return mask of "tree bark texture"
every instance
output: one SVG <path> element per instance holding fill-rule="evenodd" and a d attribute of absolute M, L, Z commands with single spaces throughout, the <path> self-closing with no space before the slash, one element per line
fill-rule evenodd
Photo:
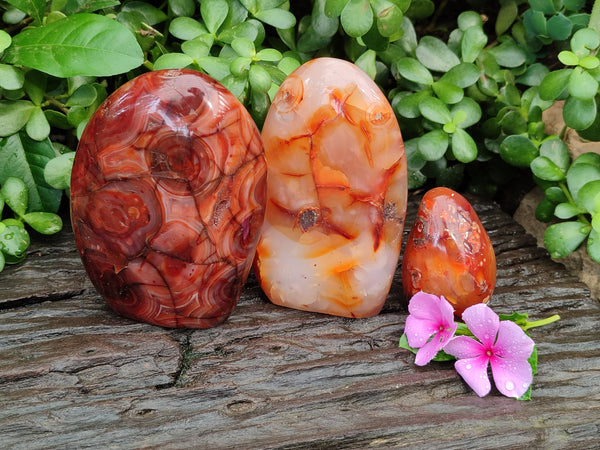
<path fill-rule="evenodd" d="M 38 237 L 24 263 L 6 268 L 0 275 L 0 447 L 20 449 L 78 448 L 382 448 L 590 448 L 597 445 L 600 426 L 600 305 L 589 296 L 589 289 L 548 256 L 524 230 L 492 202 L 470 198 L 495 246 L 499 278 L 490 304 L 497 313 L 523 312 L 533 320 L 560 313 L 561 321 L 530 331 L 539 351 L 538 373 L 534 378 L 531 402 L 502 397 L 495 389 L 484 399 L 471 392 L 448 361 L 415 367 L 413 354 L 397 347 L 407 314 L 398 270 L 382 314 L 368 319 L 348 319 L 282 308 L 268 302 L 252 276 L 237 307 L 225 324 L 209 330 L 171 330 L 132 321 L 115 315 L 95 291 L 84 272 L 69 229 L 51 237 Z M 411 194 L 404 238 L 412 225 L 420 196 Z"/>

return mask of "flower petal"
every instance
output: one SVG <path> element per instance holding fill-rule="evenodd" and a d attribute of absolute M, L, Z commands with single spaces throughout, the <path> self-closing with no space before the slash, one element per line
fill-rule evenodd
<path fill-rule="evenodd" d="M 405 332 L 409 345 L 414 348 L 420 348 L 425 345 L 430 337 L 439 329 L 439 325 L 437 323 L 430 320 L 426 320 L 417 318 L 415 316 L 409 315 L 406 321 Z"/>
<path fill-rule="evenodd" d="M 495 341 L 499 326 L 500 321 L 498 315 L 488 306 L 480 303 L 469 307 L 462 313 L 462 319 L 474 336 L 478 338 L 484 346 L 491 348 Z"/>
<path fill-rule="evenodd" d="M 454 336 L 444 347 L 445 352 L 460 359 L 471 358 L 475 358 L 484 355 L 485 349 L 481 343 L 470 337 L 464 336 Z"/>
<path fill-rule="evenodd" d="M 443 347 L 443 343 L 441 342 L 438 333 L 433 338 L 419 349 L 416 355 L 415 362 L 416 365 L 421 366 L 425 365 L 430 362 Z"/>
<path fill-rule="evenodd" d="M 482 397 L 488 394 L 491 389 L 491 384 L 489 380 L 487 371 L 489 358 L 486 356 L 482 356 L 474 358 L 461 359 L 455 362 L 455 367 L 457 371 L 465 381 L 475 392 L 478 396 Z"/>
<path fill-rule="evenodd" d="M 435 322 L 440 322 L 442 318 L 447 322 L 453 322 L 453 309 L 450 303 L 442 297 L 440 297 L 420 291 L 413 296 L 410 301 L 408 307 L 409 313 L 413 316 L 420 319 L 431 320 Z"/>
<path fill-rule="evenodd" d="M 510 321 L 501 321 L 499 326 L 497 339 L 493 349 L 494 354 L 500 357 L 508 359 L 519 359 L 524 360 L 528 359 L 532 352 L 535 344 L 533 340 L 516 324 Z"/>
<path fill-rule="evenodd" d="M 503 359 L 495 356 L 490 359 L 493 377 L 496 387 L 504 396 L 519 398 L 528 390 L 533 378 L 531 366 L 527 360 L 516 361 Z"/>

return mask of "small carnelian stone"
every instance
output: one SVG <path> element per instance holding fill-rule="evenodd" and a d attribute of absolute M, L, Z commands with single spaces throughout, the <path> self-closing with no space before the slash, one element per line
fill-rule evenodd
<path fill-rule="evenodd" d="M 416 220 L 410 232 L 403 257 L 402 268 L 402 281 L 407 300 L 420 291 L 444 297 L 454 306 L 456 316 L 460 316 L 467 307 L 479 303 L 487 303 L 491 296 L 495 286 L 496 276 L 496 261 L 494 251 L 489 237 L 471 204 L 462 196 L 451 189 L 440 187 L 427 192 L 420 203 Z"/>

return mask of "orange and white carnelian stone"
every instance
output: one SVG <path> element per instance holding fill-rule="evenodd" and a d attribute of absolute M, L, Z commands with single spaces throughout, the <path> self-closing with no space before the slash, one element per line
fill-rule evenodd
<path fill-rule="evenodd" d="M 331 58 L 319 58 L 302 65 L 283 82 L 273 101 L 263 128 L 262 136 L 267 162 L 267 202 L 265 219 L 255 261 L 255 271 L 265 293 L 274 304 L 300 309 L 348 317 L 368 317 L 378 314 L 386 300 L 397 265 L 406 210 L 407 186 L 406 158 L 400 130 L 393 111 L 382 92 L 364 72 L 349 62 Z"/>

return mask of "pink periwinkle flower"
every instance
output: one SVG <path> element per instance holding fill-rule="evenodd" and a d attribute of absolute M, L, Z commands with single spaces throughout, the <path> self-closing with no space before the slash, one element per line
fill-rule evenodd
<path fill-rule="evenodd" d="M 487 395 L 492 388 L 488 376 L 488 362 L 491 366 L 492 373 L 496 387 L 504 396 L 519 398 L 526 393 L 532 381 L 532 368 L 528 361 L 534 347 L 534 341 L 517 325 L 511 321 L 500 321 L 497 314 L 484 304 L 477 304 L 466 309 L 462 315 L 462 319 L 477 340 L 467 336 L 456 336 L 449 341 L 444 348 L 445 352 L 458 358 L 455 364 L 455 368 L 469 386 L 481 397 Z"/>
<path fill-rule="evenodd" d="M 453 307 L 443 296 L 439 297 L 423 292 L 418 292 L 411 298 L 408 308 L 410 314 L 406 320 L 405 331 L 408 343 L 411 347 L 419 349 L 416 355 L 415 364 L 421 366 L 428 364 L 452 337 L 457 329 L 457 325 L 454 321 Z"/>

